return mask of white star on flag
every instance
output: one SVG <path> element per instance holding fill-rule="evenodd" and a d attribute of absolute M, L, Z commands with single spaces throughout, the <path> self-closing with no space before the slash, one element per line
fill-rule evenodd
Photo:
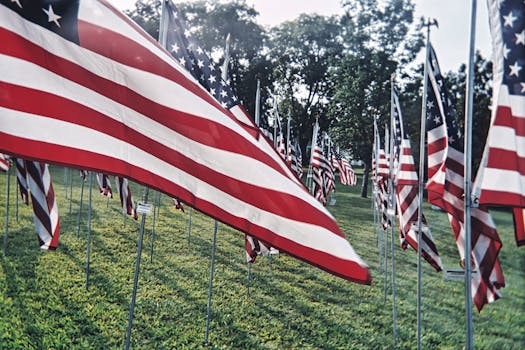
<path fill-rule="evenodd" d="M 54 13 L 52 5 L 50 3 L 48 10 L 47 10 L 44 8 L 41 9 L 46 13 L 46 14 L 48 17 L 48 22 L 53 22 L 59 27 L 61 27 L 59 22 L 57 21 L 62 18 L 62 17 Z"/>
<path fill-rule="evenodd" d="M 518 64 L 517 60 L 513 65 L 509 66 L 510 70 L 509 76 L 510 76 L 514 75 L 519 76 L 519 72 L 521 71 L 522 67 L 518 65 Z"/>

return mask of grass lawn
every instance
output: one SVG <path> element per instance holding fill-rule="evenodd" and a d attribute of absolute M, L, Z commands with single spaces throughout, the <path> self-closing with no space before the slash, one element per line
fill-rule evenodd
<path fill-rule="evenodd" d="M 213 220 L 196 211 L 192 211 L 192 230 L 188 236 L 188 207 L 185 213 L 176 210 L 170 198 L 162 194 L 151 254 L 153 216 L 147 217 L 141 269 L 131 344 L 134 349 L 392 349 L 392 327 L 391 269 L 388 273 L 386 300 L 384 295 L 385 276 L 380 261 L 371 200 L 359 197 L 359 189 L 338 185 L 335 205 L 329 207 L 357 253 L 369 264 L 374 280 L 370 287 L 351 283 L 283 254 L 270 259 L 260 257 L 252 267 L 249 289 L 242 234 L 219 223 L 209 347 L 203 345 L 205 326 Z M 11 175 L 10 206 L 6 256 L 0 255 L 0 349 L 123 349 L 129 308 L 140 220 L 123 219 L 118 195 L 108 201 L 93 190 L 90 275 L 90 287 L 86 290 L 86 228 L 88 188 L 86 184 L 79 235 L 77 229 L 80 198 L 80 178 L 77 171 L 72 171 L 73 193 L 66 198 L 63 167 L 52 167 L 53 182 L 58 201 L 61 223 L 60 245 L 56 252 L 39 251 L 30 208 L 19 203 L 17 220 L 15 213 L 15 176 Z M 525 247 L 519 248 L 515 245 L 511 214 L 501 211 L 492 211 L 503 243 L 500 259 L 507 285 L 503 290 L 503 298 L 485 307 L 480 314 L 474 311 L 474 337 L 476 349 L 525 349 Z M 426 262 L 423 267 L 423 349 L 462 349 L 465 342 L 464 288 L 462 282 L 444 280 L 443 273 L 436 273 Z M 400 249 L 396 235 L 395 244 L 399 349 L 416 349 L 417 256 L 414 251 Z M 445 213 L 433 211 L 426 205 L 425 212 L 445 267 L 458 267 L 459 254 Z M 6 200 L 6 175 L 0 173 L 0 214 L 4 223 Z M 138 185 L 131 184 L 135 200 L 140 199 L 143 191 Z M 155 192 L 150 192 L 150 199 L 159 195 Z"/>

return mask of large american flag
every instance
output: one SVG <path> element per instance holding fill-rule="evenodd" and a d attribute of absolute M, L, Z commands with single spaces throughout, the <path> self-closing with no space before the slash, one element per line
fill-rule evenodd
<path fill-rule="evenodd" d="M 473 189 L 473 193 L 478 196 L 480 203 L 519 207 L 525 207 L 525 3 L 521 0 L 508 0 L 504 1 L 488 0 L 489 17 L 492 38 L 494 62 L 493 67 L 493 97 L 492 118 L 483 159 Z"/>
<path fill-rule="evenodd" d="M 429 179 L 427 185 L 429 201 L 445 210 L 448 214 L 458 248 L 462 263 L 464 263 L 464 243 L 465 235 L 463 226 L 464 206 L 463 198 L 464 194 L 463 136 L 458 126 L 455 115 L 434 51 L 431 46 L 427 58 L 428 70 L 427 113 L 428 159 L 428 175 Z M 471 214 L 472 262 L 478 272 L 472 277 L 472 296 L 477 309 L 481 310 L 484 305 L 493 301 L 500 297 L 499 289 L 504 287 L 504 277 L 498 259 L 498 255 L 502 245 L 491 216 L 486 208 L 473 208 Z"/>
<path fill-rule="evenodd" d="M 210 216 L 343 278 L 360 283 L 371 284 L 371 277 L 367 266 L 354 251 L 329 212 L 313 199 L 266 140 L 253 132 L 255 125 L 242 125 L 232 112 L 225 109 L 161 46 L 127 17 L 103 0 L 79 1 L 45 1 L 41 2 L 0 0 L 0 152 L 126 177 L 180 199 Z"/>
<path fill-rule="evenodd" d="M 393 92 L 394 114 L 394 125 L 393 129 L 394 145 L 394 152 L 397 164 L 395 176 L 395 185 L 397 212 L 399 222 L 401 246 L 405 250 L 409 244 L 416 252 L 418 249 L 418 228 L 419 200 L 419 187 L 418 175 L 416 171 L 412 154 L 410 142 L 408 135 L 405 131 L 403 118 L 397 93 L 395 88 Z M 429 227 L 423 214 L 422 219 L 421 256 L 433 267 L 438 271 L 442 271 L 442 264 Z"/>

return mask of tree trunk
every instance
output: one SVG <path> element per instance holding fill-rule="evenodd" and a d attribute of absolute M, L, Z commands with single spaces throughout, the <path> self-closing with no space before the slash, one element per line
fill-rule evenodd
<path fill-rule="evenodd" d="M 368 164 L 366 162 L 364 165 L 364 170 L 362 184 L 361 197 L 363 198 L 367 198 L 368 190 L 368 184 L 370 168 Z"/>

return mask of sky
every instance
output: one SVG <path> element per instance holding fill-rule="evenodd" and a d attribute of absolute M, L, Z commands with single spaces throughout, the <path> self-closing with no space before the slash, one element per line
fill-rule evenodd
<path fill-rule="evenodd" d="M 439 28 L 432 27 L 430 38 L 435 49 L 442 71 L 457 71 L 461 64 L 466 62 L 468 54 L 471 0 L 413 0 L 416 6 L 415 17 L 435 18 L 438 22 Z M 295 19 L 300 13 L 317 13 L 322 15 L 343 14 L 339 0 L 246 0 L 247 4 L 252 5 L 259 13 L 258 22 L 265 26 L 274 26 L 285 21 Z M 487 13 L 485 1 L 477 1 L 476 42 L 476 48 L 481 51 L 482 55 L 488 59 L 491 55 L 491 47 Z M 136 0 L 108 0 L 121 10 L 132 8 Z M 422 51 L 416 60 L 421 63 L 423 59 Z M 174 0 L 175 4 L 181 1 Z"/>

